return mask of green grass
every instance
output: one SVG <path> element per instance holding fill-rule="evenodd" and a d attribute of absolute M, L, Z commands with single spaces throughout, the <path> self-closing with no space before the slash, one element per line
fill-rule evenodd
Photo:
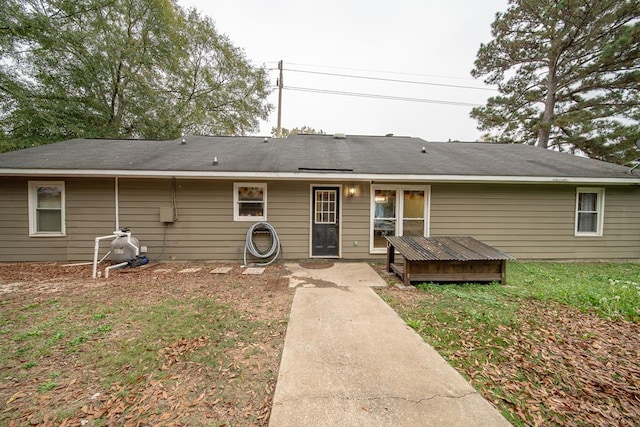
<path fill-rule="evenodd" d="M 211 340 L 206 346 L 188 355 L 193 362 L 202 362 L 217 368 L 228 363 L 221 355 L 225 349 L 235 346 L 238 341 L 248 343 L 253 342 L 256 329 L 268 326 L 245 320 L 242 314 L 206 298 L 178 299 L 170 298 L 156 304 L 139 306 L 127 301 L 119 301 L 108 307 L 87 303 L 59 301 L 49 304 L 29 304 L 13 311 L 4 311 L 2 315 L 3 335 L 9 338 L 0 348 L 3 357 L 26 377 L 31 369 L 38 365 L 35 361 L 58 354 L 75 354 L 87 365 L 96 367 L 100 371 L 106 388 L 115 382 L 134 383 L 144 374 L 161 368 L 163 360 L 158 357 L 158 353 L 163 347 L 182 339 L 193 339 L 204 336 Z M 56 381 L 52 379 L 39 386 L 40 391 L 50 391 Z"/>
<path fill-rule="evenodd" d="M 508 267 L 508 283 L 513 286 L 506 289 L 514 295 L 533 298 L 543 301 L 554 301 L 587 311 L 594 311 L 604 318 L 640 321 L 640 263 L 591 263 L 587 264 L 577 263 L 510 263 Z"/>
<path fill-rule="evenodd" d="M 126 338 L 113 343 L 98 345 L 89 357 L 97 364 L 105 369 L 105 387 L 114 382 L 134 383 L 144 374 L 152 370 L 160 370 L 163 361 L 158 358 L 158 352 L 164 347 L 181 339 L 194 339 L 204 336 L 212 338 L 208 345 L 190 354 L 188 360 L 205 363 L 217 367 L 224 363 L 220 355 L 223 349 L 233 347 L 238 340 L 251 341 L 251 333 L 257 325 L 244 321 L 239 313 L 233 312 L 229 307 L 217 304 L 209 299 L 196 298 L 188 301 L 173 299 L 169 299 L 159 304 L 143 307 L 129 307 L 130 312 L 125 323 L 129 331 Z M 108 369 L 114 366 L 126 367 L 122 370 Z"/>
<path fill-rule="evenodd" d="M 381 292 L 383 298 L 398 311 L 402 318 L 457 369 L 487 396 L 492 396 L 508 420 L 515 425 L 538 424 L 541 418 L 550 425 L 563 420 L 563 416 L 541 407 L 534 413 L 527 413 L 520 390 L 506 388 L 499 378 L 484 376 L 486 372 L 508 372 L 505 367 L 514 367 L 514 356 L 522 358 L 510 379 L 513 383 L 526 384 L 533 392 L 554 383 L 559 388 L 567 387 L 566 372 L 554 372 L 545 367 L 545 359 L 550 355 L 538 353 L 535 343 L 540 341 L 546 329 L 551 329 L 548 318 L 538 317 L 537 307 L 552 305 L 559 315 L 563 315 L 565 307 L 595 314 L 608 321 L 617 322 L 625 321 L 640 322 L 640 264 L 628 263 L 554 263 L 513 262 L 508 264 L 507 275 L 508 285 L 490 284 L 422 284 L 418 286 L 420 293 L 414 298 L 397 300 L 392 292 Z M 590 331 L 586 330 L 578 338 L 587 341 L 595 338 Z M 539 371 L 544 371 L 546 385 L 541 385 Z M 529 349 L 522 347 L 523 343 L 534 343 Z M 562 334 L 555 334 L 554 339 L 563 340 Z M 513 349 L 522 349 L 522 354 L 514 354 Z M 566 393 L 581 393 L 567 388 Z"/>

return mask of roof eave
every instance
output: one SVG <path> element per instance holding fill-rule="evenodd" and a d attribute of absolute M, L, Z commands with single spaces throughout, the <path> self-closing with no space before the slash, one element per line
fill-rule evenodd
<path fill-rule="evenodd" d="M 0 170 L 0 176 L 61 177 L 108 177 L 131 178 L 168 178 L 213 179 L 277 180 L 296 180 L 311 181 L 315 180 L 336 181 L 402 182 L 415 181 L 434 183 L 510 183 L 550 184 L 617 185 L 640 185 L 640 176 L 618 177 L 572 177 L 550 176 L 507 176 L 461 175 L 409 174 L 370 174 L 327 172 L 274 172 L 180 171 L 128 170 L 108 170 L 44 169 L 28 169 L 6 168 Z"/>

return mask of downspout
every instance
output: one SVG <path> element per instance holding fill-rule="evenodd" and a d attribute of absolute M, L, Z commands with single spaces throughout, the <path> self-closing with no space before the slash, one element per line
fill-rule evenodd
<path fill-rule="evenodd" d="M 119 179 L 116 175 L 115 180 L 115 231 L 120 230 L 119 221 Z"/>

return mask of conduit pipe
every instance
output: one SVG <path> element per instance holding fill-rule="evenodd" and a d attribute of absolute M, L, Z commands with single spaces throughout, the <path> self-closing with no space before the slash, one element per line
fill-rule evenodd
<path fill-rule="evenodd" d="M 128 265 L 130 263 L 128 262 L 121 262 L 123 263 L 116 264 L 105 268 L 105 278 L 108 278 L 109 276 L 109 271 L 112 269 L 120 268 Z"/>
<path fill-rule="evenodd" d="M 93 266 L 93 271 L 92 276 L 95 280 L 97 277 L 97 268 L 98 262 L 99 242 L 105 239 L 114 239 L 118 237 L 126 237 L 126 243 L 135 250 L 135 255 L 136 257 L 140 255 L 140 248 L 134 244 L 131 240 L 131 232 L 129 231 L 115 230 L 112 235 L 97 237 L 95 239 L 94 249 Z M 101 262 L 108 256 L 110 252 L 109 252 L 99 261 Z M 105 269 L 105 276 L 108 277 L 107 269 Z M 127 262 L 123 263 L 127 265 Z M 122 266 L 120 263 L 118 266 Z"/>
<path fill-rule="evenodd" d="M 100 240 L 109 239 L 113 239 L 118 236 L 115 233 L 113 234 L 106 236 L 96 237 L 95 240 L 94 248 L 93 267 L 93 273 L 92 275 L 93 279 L 97 279 L 97 270 L 98 260 L 99 244 Z M 105 257 L 101 259 L 101 261 L 105 259 L 106 257 L 105 255 Z"/>
<path fill-rule="evenodd" d="M 119 179 L 116 175 L 114 186 L 115 186 L 114 190 L 115 198 L 115 230 L 120 230 L 119 221 Z"/>
<path fill-rule="evenodd" d="M 131 232 L 129 231 L 125 231 L 121 230 L 119 231 L 114 231 L 115 237 L 127 237 L 126 243 L 135 250 L 135 255 L 136 257 L 140 255 L 140 248 L 134 244 L 131 240 Z M 127 230 L 129 229 L 124 229 Z"/>

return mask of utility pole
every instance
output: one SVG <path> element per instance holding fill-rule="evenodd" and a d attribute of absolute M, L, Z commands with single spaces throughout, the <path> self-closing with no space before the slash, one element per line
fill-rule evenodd
<path fill-rule="evenodd" d="M 277 82 L 278 90 L 278 102 L 277 121 L 276 138 L 282 138 L 281 116 L 282 112 L 282 100 L 283 78 L 283 60 L 278 61 L 279 77 Z"/>

